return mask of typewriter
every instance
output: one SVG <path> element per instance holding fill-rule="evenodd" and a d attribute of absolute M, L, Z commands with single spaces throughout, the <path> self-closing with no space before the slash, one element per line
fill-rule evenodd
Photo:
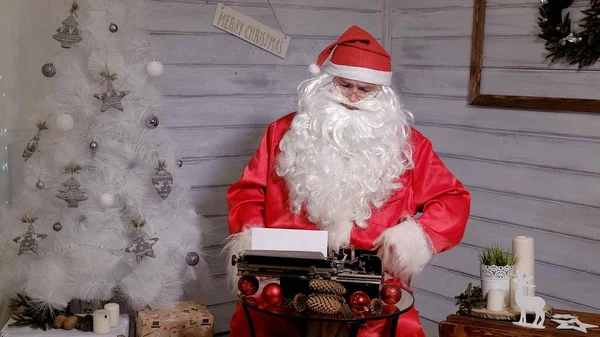
<path fill-rule="evenodd" d="M 259 250 L 247 250 L 231 257 L 231 264 L 237 267 L 238 275 L 260 277 L 279 278 L 284 298 L 290 299 L 300 292 L 308 293 L 308 284 L 310 280 L 317 279 L 333 280 L 339 282 L 345 286 L 347 290 L 346 294 L 351 294 L 357 291 L 364 291 L 372 298 L 378 298 L 383 275 L 383 268 L 381 258 L 373 251 L 359 250 L 350 247 L 346 249 L 341 249 L 338 253 L 332 252 L 327 258 L 320 252 L 275 251 Z"/>

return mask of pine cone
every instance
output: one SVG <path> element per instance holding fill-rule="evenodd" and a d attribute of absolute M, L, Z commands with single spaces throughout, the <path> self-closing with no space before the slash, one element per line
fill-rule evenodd
<path fill-rule="evenodd" d="M 54 320 L 53 324 L 54 328 L 58 329 L 63 327 L 64 322 L 67 317 L 64 315 L 58 315 Z"/>
<path fill-rule="evenodd" d="M 330 280 L 326 280 L 314 279 L 309 282 L 309 288 L 315 292 L 327 294 L 343 295 L 347 292 L 345 288 L 340 282 Z"/>
<path fill-rule="evenodd" d="M 93 316 L 91 315 L 86 315 L 86 316 L 79 318 L 75 328 L 84 332 L 89 332 L 93 330 Z"/>
<path fill-rule="evenodd" d="M 297 311 L 301 313 L 305 311 L 307 308 L 307 304 L 308 298 L 306 294 L 303 293 L 299 293 L 294 296 L 293 303 L 293 305 L 296 310 Z"/>
<path fill-rule="evenodd" d="M 369 309 L 373 314 L 378 315 L 382 313 L 384 306 L 384 304 L 382 300 L 377 298 L 372 300 L 371 301 L 369 305 Z"/>
<path fill-rule="evenodd" d="M 325 297 L 330 298 L 337 301 L 341 304 L 345 303 L 345 301 L 344 297 L 340 295 L 330 294 L 318 294 Z"/>
<path fill-rule="evenodd" d="M 65 330 L 69 330 L 74 329 L 78 321 L 78 316 L 74 315 L 68 317 L 64 320 L 63 327 Z"/>
<path fill-rule="evenodd" d="M 338 313 L 341 309 L 341 304 L 339 300 L 335 297 L 324 294 L 310 294 L 308 297 L 307 304 L 308 308 L 316 312 L 326 314 L 334 314 Z"/>

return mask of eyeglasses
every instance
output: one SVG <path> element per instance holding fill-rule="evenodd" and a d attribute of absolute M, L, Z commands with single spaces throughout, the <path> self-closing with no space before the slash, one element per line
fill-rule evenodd
<path fill-rule="evenodd" d="M 375 86 L 371 85 L 367 86 L 356 85 L 343 81 L 336 77 L 333 81 L 333 85 L 337 92 L 338 92 L 347 98 L 353 94 L 356 94 L 357 97 L 365 101 L 369 101 L 375 99 L 379 92 L 379 86 Z"/>

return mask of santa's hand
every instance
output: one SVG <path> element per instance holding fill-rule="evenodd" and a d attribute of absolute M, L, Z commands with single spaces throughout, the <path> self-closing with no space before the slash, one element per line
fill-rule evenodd
<path fill-rule="evenodd" d="M 374 247 L 377 252 L 377 255 L 381 257 L 380 258 L 384 259 L 388 256 L 393 255 L 395 251 L 395 245 L 393 244 L 388 244 L 387 247 L 387 252 L 386 250 L 386 246 L 383 242 L 383 241 L 382 237 L 380 237 L 374 241 Z"/>
<path fill-rule="evenodd" d="M 374 247 L 377 251 L 377 255 L 381 258 L 384 272 L 395 278 L 397 277 L 394 272 L 393 268 L 388 268 L 397 264 L 395 260 L 396 252 L 396 248 L 395 244 L 387 242 L 387 244 L 383 241 L 381 237 L 374 241 Z"/>

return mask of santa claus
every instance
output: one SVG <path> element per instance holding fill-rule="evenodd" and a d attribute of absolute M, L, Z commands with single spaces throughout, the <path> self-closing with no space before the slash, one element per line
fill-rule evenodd
<path fill-rule="evenodd" d="M 228 189 L 230 241 L 225 248 L 230 255 L 250 248 L 250 227 L 260 227 L 328 231 L 330 249 L 334 250 L 351 245 L 358 249 L 377 250 L 382 257 L 389 282 L 394 282 L 408 289 L 412 277 L 420 272 L 434 256 L 457 245 L 463 235 L 469 213 L 470 195 L 460 182 L 451 174 L 433 150 L 431 142 L 412 126 L 412 114 L 405 109 L 390 86 L 392 77 L 390 56 L 373 36 L 359 27 L 353 26 L 319 55 L 317 62 L 309 67 L 314 77 L 301 83 L 298 89 L 298 110 L 270 124 L 257 151 L 245 169 L 240 180 Z M 252 313 L 257 336 L 297 336 L 296 323 Z M 399 317 L 396 336 L 423 336 L 417 310 L 413 309 Z M 249 327 L 239 304 L 230 324 L 232 337 L 249 336 Z M 386 336 L 386 322 L 373 322 L 361 328 L 358 336 Z M 237 281 L 234 268 L 229 266 L 231 284 L 234 288 Z M 320 73 L 320 68 L 331 54 L 329 62 Z"/>

